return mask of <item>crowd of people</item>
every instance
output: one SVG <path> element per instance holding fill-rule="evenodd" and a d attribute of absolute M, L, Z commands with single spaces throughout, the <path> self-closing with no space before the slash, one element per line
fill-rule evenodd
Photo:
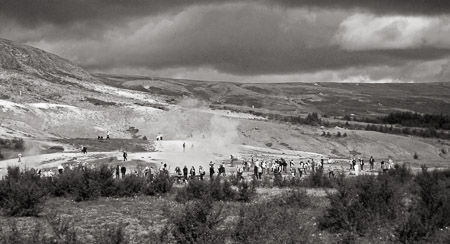
<path fill-rule="evenodd" d="M 258 180 L 262 179 L 264 175 L 286 175 L 292 177 L 302 177 L 318 170 L 319 169 L 324 170 L 325 164 L 329 164 L 328 169 L 328 177 L 335 177 L 335 172 L 330 164 L 334 161 L 323 157 L 317 158 L 300 158 L 297 162 L 292 159 L 288 161 L 284 158 L 270 159 L 254 159 L 252 155 L 248 160 L 243 160 L 241 164 L 235 157 L 231 156 L 230 165 L 235 165 L 235 171 L 236 175 L 239 180 L 244 179 L 244 175 L 249 175 Z M 127 151 L 123 151 L 123 159 L 124 163 L 122 165 L 118 164 L 115 167 L 115 172 L 114 176 L 118 179 L 123 178 L 128 174 L 133 174 L 138 177 L 148 177 L 152 179 L 155 174 L 164 173 L 175 177 L 178 183 L 186 183 L 190 180 L 197 178 L 204 181 L 207 172 L 202 166 L 196 167 L 192 166 L 189 168 L 186 164 L 182 168 L 177 165 L 171 173 L 170 166 L 166 163 L 162 162 L 158 170 L 151 166 L 146 166 L 143 170 L 137 168 L 127 169 L 125 163 L 128 159 Z M 375 164 L 375 160 L 372 156 L 368 159 L 369 169 L 365 169 L 365 162 L 364 158 L 351 158 L 349 161 L 349 170 L 357 175 L 365 170 L 373 171 L 376 170 Z M 225 176 L 227 171 L 225 166 L 222 162 L 217 168 L 212 161 L 209 164 L 209 178 L 212 179 L 216 176 Z M 38 175 L 45 177 L 52 177 L 65 171 L 66 170 L 61 164 L 55 171 L 48 169 L 37 170 Z M 389 157 L 388 161 L 381 161 L 379 165 L 382 172 L 385 172 L 394 167 L 393 160 Z M 88 168 L 94 169 L 96 164 L 80 163 L 77 166 L 73 164 L 68 164 L 67 168 L 71 170 L 75 167 Z"/>

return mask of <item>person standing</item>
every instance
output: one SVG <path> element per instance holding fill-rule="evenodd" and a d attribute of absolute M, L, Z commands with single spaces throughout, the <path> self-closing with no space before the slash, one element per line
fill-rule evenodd
<path fill-rule="evenodd" d="M 360 172 L 360 164 L 356 164 L 355 167 L 355 175 L 358 176 Z"/>
<path fill-rule="evenodd" d="M 370 170 L 373 170 L 374 168 L 374 163 L 375 161 L 373 157 L 371 156 L 369 160 L 370 168 Z"/>
<path fill-rule="evenodd" d="M 192 180 L 195 178 L 195 168 L 193 165 L 190 170 L 191 181 Z"/>
<path fill-rule="evenodd" d="M 244 169 L 242 167 L 238 166 L 237 167 L 237 178 L 239 182 L 242 178 L 243 180 L 243 175 Z"/>
<path fill-rule="evenodd" d="M 127 161 L 127 153 L 125 150 L 123 153 L 123 161 Z"/>
<path fill-rule="evenodd" d="M 218 176 L 222 176 L 221 175 L 225 176 L 225 168 L 223 164 L 221 164 L 221 166 L 219 168 L 219 172 Z"/>
<path fill-rule="evenodd" d="M 115 173 L 116 177 L 116 179 L 119 179 L 120 177 L 120 169 L 119 165 L 116 165 Z"/>
<path fill-rule="evenodd" d="M 381 161 L 380 166 L 381 164 L 381 168 L 384 174 L 387 170 L 387 165 L 386 167 L 385 161 Z"/>
<path fill-rule="evenodd" d="M 215 173 L 214 166 L 214 165 L 211 161 L 210 166 L 210 170 L 209 168 L 210 176 L 210 180 L 214 180 L 213 179 Z"/>
<path fill-rule="evenodd" d="M 263 162 L 262 160 L 258 166 L 258 175 L 259 179 L 262 179 L 263 169 L 264 171 L 263 166 Z"/>
<path fill-rule="evenodd" d="M 20 152 L 18 155 L 18 162 L 21 163 L 22 154 Z"/>
<path fill-rule="evenodd" d="M 122 180 L 125 176 L 126 172 L 126 168 L 127 167 L 123 166 L 121 168 Z"/>
<path fill-rule="evenodd" d="M 258 178 L 258 168 L 259 162 L 257 159 L 254 164 L 254 175 L 257 180 Z"/>
<path fill-rule="evenodd" d="M 183 152 L 185 152 L 185 146 L 186 146 L 184 142 L 183 144 Z"/>
<path fill-rule="evenodd" d="M 205 171 L 204 171 L 202 166 L 199 166 L 199 170 L 200 180 L 204 181 L 202 180 L 204 180 Z"/>
<path fill-rule="evenodd" d="M 60 166 L 59 164 L 58 169 L 59 174 L 62 174 L 64 170 L 64 168 L 61 164 Z"/>
<path fill-rule="evenodd" d="M 149 166 L 146 166 L 144 169 L 144 177 L 147 178 L 148 176 L 149 170 Z"/>
<path fill-rule="evenodd" d="M 179 184 L 181 180 L 182 176 L 182 172 L 179 166 L 176 166 L 175 171 L 176 176 L 177 174 L 177 183 Z"/>
<path fill-rule="evenodd" d="M 184 177 L 183 182 L 186 182 L 188 179 L 188 170 L 187 166 L 184 166 L 183 171 L 183 175 Z"/>

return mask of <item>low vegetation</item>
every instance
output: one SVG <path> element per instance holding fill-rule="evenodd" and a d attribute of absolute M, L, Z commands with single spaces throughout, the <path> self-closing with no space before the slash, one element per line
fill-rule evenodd
<path fill-rule="evenodd" d="M 417 174 L 413 174 L 406 165 L 397 165 L 392 169 L 378 175 L 368 175 L 349 177 L 343 175 L 329 176 L 319 169 L 302 179 L 281 177 L 265 180 L 242 181 L 232 177 L 225 177 L 202 181 L 193 179 L 186 185 L 172 189 L 173 181 L 165 174 L 158 174 L 152 181 L 134 176 L 117 179 L 112 178 L 113 171 L 105 165 L 94 169 L 74 169 L 52 178 L 40 178 L 31 170 L 20 171 L 16 168 L 8 168 L 8 174 L 0 183 L 0 205 L 3 215 L 18 216 L 39 216 L 33 228 L 16 225 L 11 217 L 12 222 L 0 230 L 0 243 L 29 243 L 33 240 L 43 243 L 134 243 L 138 242 L 169 243 L 280 243 L 327 243 L 331 241 L 339 243 L 447 243 L 450 239 L 450 170 L 430 171 L 425 167 Z M 47 201 L 58 196 L 80 201 L 95 199 L 101 197 L 132 197 L 142 195 L 159 195 L 164 207 L 150 211 L 159 211 L 162 216 L 161 227 L 144 236 L 130 236 L 125 225 L 119 223 L 91 227 L 94 234 L 88 235 L 74 225 L 75 218 L 50 211 L 42 211 L 42 206 Z M 323 188 L 328 192 L 326 197 L 308 195 L 304 189 Z M 271 196 L 261 197 L 255 192 L 268 187 L 281 193 Z M 28 228 L 25 235 L 22 228 Z"/>

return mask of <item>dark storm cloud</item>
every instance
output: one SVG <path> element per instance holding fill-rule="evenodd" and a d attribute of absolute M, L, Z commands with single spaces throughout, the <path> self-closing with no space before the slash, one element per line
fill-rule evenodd
<path fill-rule="evenodd" d="M 195 72 L 204 69 L 223 74 L 238 76 L 283 75 L 323 72 L 340 72 L 345 69 L 356 69 L 374 72 L 371 67 L 389 67 L 391 74 L 399 74 L 402 66 L 445 59 L 449 56 L 450 43 L 445 34 L 450 29 L 449 20 L 439 14 L 450 13 L 450 1 L 384 0 L 371 1 L 359 0 L 300 0 L 296 1 L 282 0 L 126 0 L 0 0 L 0 36 L 29 44 L 63 56 L 91 70 L 108 70 L 121 69 L 153 71 L 183 69 Z M 366 32 L 368 24 L 379 27 L 376 32 Z M 402 18 L 409 14 L 417 16 L 409 19 Z M 383 73 L 382 69 L 376 68 L 376 73 Z M 421 28 L 412 28 L 422 23 Z M 427 65 L 422 69 L 430 69 Z"/>
<path fill-rule="evenodd" d="M 446 0 L 273 0 L 272 3 L 289 7 L 311 7 L 331 9 L 363 9 L 375 13 L 384 14 L 431 15 L 450 14 L 450 1 Z"/>
<path fill-rule="evenodd" d="M 179 11 L 188 6 L 204 4 L 222 4 L 228 2 L 248 2 L 269 4 L 288 8 L 295 7 L 305 7 L 329 9 L 341 9 L 346 10 L 358 8 L 367 10 L 375 13 L 388 14 L 400 14 L 433 15 L 450 13 L 450 1 L 446 0 L 246 0 L 242 1 L 230 0 L 221 1 L 217 0 L 0 0 L 0 16 L 11 18 L 26 26 L 34 26 L 43 23 L 49 23 L 57 25 L 65 25 L 80 21 L 90 21 L 94 22 L 110 21 L 114 22 L 128 18 L 137 18 L 143 16 L 153 15 L 170 11 Z"/>
<path fill-rule="evenodd" d="M 33 26 L 45 23 L 49 23 L 57 25 L 65 25 L 80 21 L 92 21 L 93 23 L 106 21 L 122 21 L 127 18 L 135 18 L 163 13 L 169 11 L 178 11 L 187 6 L 195 5 L 205 3 L 211 4 L 221 1 L 209 0 L 129 0 L 0 0 L 0 16 L 4 16 L 15 20 L 21 24 L 28 26 Z"/>
<path fill-rule="evenodd" d="M 347 14 L 327 11 L 312 14 L 305 10 L 284 11 L 271 9 L 267 7 L 242 4 L 233 4 L 220 7 L 196 8 L 188 10 L 172 19 L 169 25 L 141 27 L 137 34 L 122 41 L 113 43 L 107 48 L 97 47 L 87 50 L 81 60 L 87 60 L 92 56 L 96 58 L 90 63 L 84 63 L 86 67 L 93 69 L 122 68 L 120 67 L 158 69 L 188 67 L 193 68 L 210 67 L 220 72 L 246 76 L 266 74 L 290 74 L 300 72 L 311 72 L 377 65 L 391 65 L 398 66 L 410 61 L 424 61 L 442 58 L 449 54 L 449 50 L 433 47 L 380 50 L 345 50 L 331 42 L 342 20 L 347 19 Z"/>

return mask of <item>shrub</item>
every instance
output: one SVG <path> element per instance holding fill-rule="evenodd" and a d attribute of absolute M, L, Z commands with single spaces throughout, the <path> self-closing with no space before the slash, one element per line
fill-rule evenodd
<path fill-rule="evenodd" d="M 279 206 L 287 206 L 296 208 L 301 209 L 309 207 L 312 205 L 311 197 L 306 194 L 308 193 L 304 190 L 296 189 L 292 189 L 287 192 L 284 192 L 281 197 L 277 198 L 273 201 Z"/>
<path fill-rule="evenodd" d="M 283 197 L 281 201 L 276 199 L 269 201 L 247 205 L 242 205 L 240 209 L 236 226 L 231 230 L 231 237 L 235 243 L 280 243 L 280 239 L 284 243 L 316 243 L 320 240 L 314 239 L 317 237 L 311 236 L 312 228 L 311 220 L 306 215 L 305 217 L 295 204 L 292 204 L 292 199 L 296 199 L 296 197 Z"/>
<path fill-rule="evenodd" d="M 23 139 L 21 138 L 14 138 L 13 141 L 15 150 L 16 149 L 22 151 L 25 149 L 25 144 Z"/>
<path fill-rule="evenodd" d="M 74 225 L 74 222 L 72 218 L 64 218 L 60 215 L 54 212 L 52 212 L 45 216 L 45 221 L 37 221 L 33 229 L 30 230 L 22 225 L 22 228 L 18 228 L 17 222 L 14 220 L 10 221 L 8 225 L 8 229 L 0 227 L 0 244 L 29 244 L 33 243 L 48 244 L 60 243 L 69 244 L 82 244 L 86 243 L 105 244 L 125 244 L 129 242 L 124 232 L 123 225 L 106 225 L 103 227 L 94 227 L 93 231 L 93 236 L 88 239 L 86 235 L 80 237 Z"/>
<path fill-rule="evenodd" d="M 323 187 L 327 188 L 332 187 L 332 182 L 330 178 L 325 174 L 324 175 L 323 169 L 316 167 L 315 171 L 310 173 L 299 185 L 307 187 L 319 188 Z"/>
<path fill-rule="evenodd" d="M 172 178 L 167 174 L 161 173 L 156 175 L 151 183 L 147 185 L 148 187 L 144 189 L 144 193 L 148 195 L 153 195 L 149 192 L 153 192 L 155 194 L 163 194 L 167 193 L 171 191 L 174 183 L 175 182 L 173 178 Z"/>
<path fill-rule="evenodd" d="M 247 182 L 243 182 L 239 183 L 237 191 L 232 188 L 232 184 L 227 180 L 223 181 L 218 177 L 212 181 L 204 181 L 194 180 L 190 181 L 188 185 L 182 189 L 178 191 L 175 199 L 179 202 L 183 202 L 191 200 L 200 199 L 210 199 L 214 201 L 247 201 L 251 198 L 255 191 L 254 187 L 249 185 Z"/>
<path fill-rule="evenodd" d="M 223 204 L 215 208 L 211 199 L 201 199 L 203 200 L 188 203 L 180 212 L 173 213 L 173 210 L 166 210 L 164 214 L 168 216 L 168 222 L 161 233 L 160 237 L 160 241 L 164 243 L 170 243 L 174 241 L 177 243 L 218 243 L 225 243 L 224 235 L 226 235 L 226 230 L 219 230 L 218 227 L 223 220 L 222 214 Z"/>
<path fill-rule="evenodd" d="M 336 183 L 336 192 L 327 194 L 330 201 L 330 206 L 327 210 L 324 216 L 321 217 L 319 227 L 322 229 L 326 229 L 332 232 L 349 232 L 364 235 L 367 230 L 375 231 L 379 231 L 390 222 L 396 219 L 398 215 L 402 210 L 401 199 L 401 195 L 399 191 L 398 185 L 393 178 L 388 175 L 384 175 L 380 177 L 366 176 L 362 176 L 349 179 L 339 179 Z"/>
<path fill-rule="evenodd" d="M 336 135 L 336 137 L 341 137 L 341 132 L 338 131 Z"/>
<path fill-rule="evenodd" d="M 450 226 L 450 170 L 438 171 L 429 172 L 425 170 L 415 178 L 417 199 L 409 209 L 404 220 L 396 229 L 397 238 L 400 242 L 409 243 L 423 241 L 432 238 L 438 229 L 442 229 Z"/>
<path fill-rule="evenodd" d="M 64 151 L 64 147 L 60 146 L 52 146 L 48 148 L 50 149 L 48 150 L 57 151 Z"/>
<path fill-rule="evenodd" d="M 256 189 L 253 184 L 250 184 L 246 181 L 244 181 L 238 184 L 238 192 L 236 200 L 246 202 L 250 201 L 253 196 L 255 195 L 256 191 Z"/>
<path fill-rule="evenodd" d="M 388 171 L 388 175 L 393 178 L 393 180 L 397 181 L 398 183 L 402 183 L 398 186 L 400 187 L 406 183 L 409 183 L 414 177 L 414 175 L 409 167 L 404 163 L 400 165 L 399 164 L 395 164 L 393 169 L 392 169 Z"/>
<path fill-rule="evenodd" d="M 308 114 L 305 120 L 304 119 L 304 124 L 315 126 L 321 123 L 321 119 L 319 117 L 318 113 L 314 112 L 310 114 L 308 112 Z"/>
<path fill-rule="evenodd" d="M 144 135 L 142 139 L 146 141 L 149 139 L 145 136 Z"/>
<path fill-rule="evenodd" d="M 31 170 L 20 171 L 19 167 L 8 167 L 6 176 L 0 182 L 0 207 L 3 211 L 4 214 L 11 216 L 36 216 L 41 212 L 44 201 L 47 194 L 39 177 Z"/>
<path fill-rule="evenodd" d="M 125 244 L 130 243 L 129 239 L 126 237 L 123 224 L 118 224 L 120 225 L 106 225 L 102 228 L 95 232 L 94 236 L 95 244 Z"/>
<path fill-rule="evenodd" d="M 413 158 L 417 160 L 419 157 L 417 153 L 418 152 L 414 152 Z"/>
<path fill-rule="evenodd" d="M 120 181 L 116 181 L 116 191 L 114 195 L 120 197 L 128 197 L 138 195 L 143 189 L 145 185 L 145 179 L 138 177 L 134 175 L 127 175 Z"/>
<path fill-rule="evenodd" d="M 345 133 L 344 132 L 343 137 L 347 137 L 347 133 Z"/>

